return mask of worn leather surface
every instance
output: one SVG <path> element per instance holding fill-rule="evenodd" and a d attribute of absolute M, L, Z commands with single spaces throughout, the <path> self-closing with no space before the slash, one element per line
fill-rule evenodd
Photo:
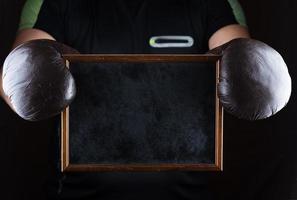
<path fill-rule="evenodd" d="M 220 75 L 218 87 L 218 95 L 223 106 L 226 111 L 240 118 L 250 120 L 264 119 L 273 115 L 282 109 L 286 105 L 289 100 L 291 92 L 291 79 L 286 65 L 280 54 L 275 50 L 263 42 L 251 39 L 245 39 L 235 39 L 226 44 L 211 51 L 211 53 L 220 54 L 222 55 L 221 62 Z"/>
<path fill-rule="evenodd" d="M 150 64 L 127 64 L 123 63 L 103 64 L 89 64 L 75 63 L 70 65 L 70 70 L 76 80 L 77 90 L 77 95 L 70 107 L 70 163 L 78 163 L 82 164 L 91 163 L 107 164 L 160 163 L 214 163 L 214 133 L 215 99 L 215 68 L 214 64 L 193 63 L 183 64 L 162 63 Z"/>
<path fill-rule="evenodd" d="M 59 113 L 73 100 L 76 92 L 74 79 L 67 68 L 65 66 L 65 62 L 61 55 L 63 53 L 77 53 L 76 51 L 60 43 L 50 40 L 32 40 L 17 47 L 8 55 L 4 63 L 2 75 L 3 87 L 4 92 L 8 99 L 9 103 L 12 108 L 18 115 L 27 120 L 34 121 L 44 119 Z"/>

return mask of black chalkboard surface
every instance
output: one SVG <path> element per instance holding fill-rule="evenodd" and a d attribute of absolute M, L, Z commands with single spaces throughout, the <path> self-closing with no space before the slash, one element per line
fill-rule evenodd
<path fill-rule="evenodd" d="M 70 69 L 75 79 L 77 88 L 77 96 L 69 108 L 62 113 L 61 153 L 62 171 L 144 171 L 167 170 L 221 170 L 222 162 L 222 128 L 222 111 L 216 96 L 216 86 L 219 66 L 218 61 L 219 57 L 202 55 L 190 55 L 186 56 L 180 55 L 144 55 L 140 56 L 134 55 L 73 55 L 67 57 Z"/>

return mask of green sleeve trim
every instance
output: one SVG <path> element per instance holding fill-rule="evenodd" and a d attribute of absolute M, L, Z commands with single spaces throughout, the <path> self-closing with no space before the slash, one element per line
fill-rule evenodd
<path fill-rule="evenodd" d="M 36 22 L 43 0 L 27 0 L 24 5 L 21 14 L 21 16 L 18 30 L 20 30 L 28 28 L 33 28 Z"/>
<path fill-rule="evenodd" d="M 229 3 L 232 8 L 234 16 L 235 16 L 235 18 L 239 24 L 243 26 L 247 26 L 246 19 L 244 12 L 239 2 L 237 1 L 239 0 L 228 0 Z"/>

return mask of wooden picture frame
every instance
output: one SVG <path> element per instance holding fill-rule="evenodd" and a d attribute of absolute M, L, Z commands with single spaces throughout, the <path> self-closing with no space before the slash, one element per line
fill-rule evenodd
<path fill-rule="evenodd" d="M 99 164 L 73 164 L 70 159 L 69 152 L 69 146 L 71 145 L 69 142 L 69 106 L 61 113 L 61 172 L 82 172 L 115 171 L 167 171 L 171 170 L 198 171 L 223 171 L 223 110 L 216 93 L 215 98 L 215 150 L 214 163 L 212 164 L 201 163 L 185 164 L 174 163 L 164 164 Z M 184 63 L 191 62 L 211 62 L 215 63 L 216 69 L 216 84 L 218 83 L 219 79 L 220 56 L 213 55 L 187 54 L 174 54 L 170 55 L 166 54 L 110 54 L 106 55 L 102 54 L 65 54 L 63 56 L 67 64 L 74 62 L 94 63 L 122 63 L 120 62 L 129 63 L 152 63 L 171 62 L 175 63 L 184 62 Z"/>

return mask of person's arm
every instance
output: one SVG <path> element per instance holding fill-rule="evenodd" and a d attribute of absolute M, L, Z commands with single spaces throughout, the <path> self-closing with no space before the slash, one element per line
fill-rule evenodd
<path fill-rule="evenodd" d="M 232 24 L 223 27 L 218 30 L 210 37 L 208 45 L 210 50 L 222 45 L 234 39 L 239 38 L 250 38 L 250 35 L 246 27 L 242 26 L 238 24 Z"/>
<path fill-rule="evenodd" d="M 291 91 L 291 79 L 285 63 L 279 53 L 264 43 L 256 40 L 250 39 L 249 33 L 245 26 L 239 25 L 235 19 L 231 9 L 226 0 L 207 0 L 207 26 L 208 44 L 210 51 L 206 52 L 209 54 L 220 55 L 219 80 L 217 87 L 217 94 L 222 105 L 225 111 L 241 119 L 253 120 L 262 119 L 272 116 L 284 107 L 287 103 L 290 97 Z"/>
<path fill-rule="evenodd" d="M 55 40 L 50 34 L 44 31 L 37 29 L 31 28 L 27 28 L 29 29 L 24 29 L 19 31 L 15 40 L 13 44 L 13 48 L 14 48 L 19 45 L 25 42 L 36 39 L 46 39 Z"/>
<path fill-rule="evenodd" d="M 22 11 L 19 26 L 18 32 L 14 42 L 12 45 L 12 50 L 16 47 L 28 41 L 38 39 L 46 39 L 55 40 L 50 34 L 44 31 L 34 28 L 33 28 L 35 24 L 38 17 L 43 0 L 27 0 L 24 5 Z M 10 102 L 6 100 L 8 98 L 4 95 L 2 85 L 2 81 L 0 81 L 0 95 L 5 98 L 3 99 L 8 103 Z M 0 66 L 0 77 L 2 77 L 2 63 Z"/>
<path fill-rule="evenodd" d="M 206 31 L 208 42 L 208 46 L 210 50 L 214 48 L 222 45 L 228 42 L 233 39 L 240 38 L 250 38 L 246 24 L 242 22 L 238 21 L 238 16 L 240 14 L 242 18 L 244 15 L 243 11 L 238 9 L 240 5 L 237 0 L 207 0 L 206 3 Z M 236 2 L 237 6 L 233 6 Z"/>
<path fill-rule="evenodd" d="M 48 21 L 44 21 L 44 18 L 50 19 L 51 18 L 47 16 L 43 13 L 46 13 L 49 8 L 45 4 L 45 8 L 42 8 L 43 2 L 43 0 L 26 0 L 21 13 L 18 31 L 13 47 L 14 48 L 19 45 L 27 41 L 35 39 L 46 39 L 55 40 L 53 36 L 49 32 L 44 29 L 40 28 L 37 25 L 37 29 L 35 26 L 37 22 L 38 21 L 40 22 L 37 24 L 46 24 L 50 23 Z M 53 16 L 57 15 L 57 13 L 52 13 Z M 41 13 L 39 17 L 39 15 L 40 11 Z M 56 20 L 58 19 L 53 19 Z"/>
<path fill-rule="evenodd" d="M 63 30 L 64 25 L 63 22 L 65 11 L 66 6 L 65 1 L 61 0 L 27 0 L 24 4 L 19 25 L 19 29 L 14 43 L 12 49 L 21 44 L 30 40 L 39 39 L 59 40 L 60 43 L 64 41 L 60 41 L 63 36 Z"/>
<path fill-rule="evenodd" d="M 64 32 L 63 16 L 64 11 L 60 10 L 65 7 L 61 0 L 46 0 L 43 4 L 36 22 L 33 27 L 27 27 L 20 30 L 13 45 L 13 49 L 6 58 L 0 72 L 1 80 L 0 88 L 1 96 L 12 109 L 15 112 L 24 119 L 32 121 L 41 120 L 50 117 L 59 113 L 73 101 L 76 92 L 74 80 L 61 55 L 65 53 L 77 53 L 77 51 L 63 44 L 53 40 L 57 39 L 61 42 Z"/>

